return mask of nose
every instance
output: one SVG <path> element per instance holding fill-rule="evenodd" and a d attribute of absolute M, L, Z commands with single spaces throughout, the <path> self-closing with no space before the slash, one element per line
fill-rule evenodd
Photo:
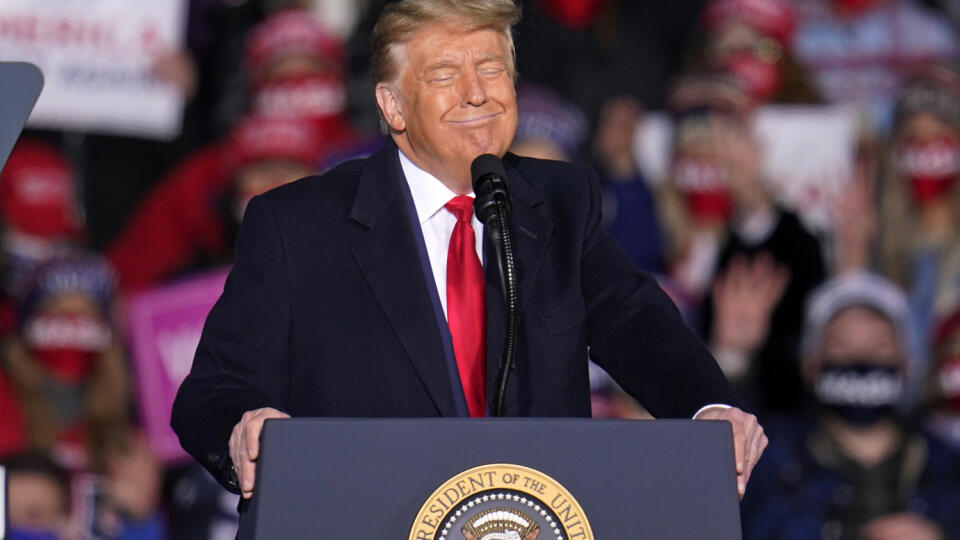
<path fill-rule="evenodd" d="M 476 72 L 468 72 L 465 76 L 461 77 L 462 87 L 461 91 L 462 101 L 462 106 L 479 106 L 484 104 L 487 100 L 486 92 L 482 80 Z"/>

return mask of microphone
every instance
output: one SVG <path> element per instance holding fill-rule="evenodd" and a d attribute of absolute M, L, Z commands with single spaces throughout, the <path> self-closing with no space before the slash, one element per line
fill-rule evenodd
<path fill-rule="evenodd" d="M 479 220 L 485 224 L 495 216 L 497 202 L 501 202 L 505 207 L 507 214 L 511 211 L 506 181 L 506 173 L 502 162 L 497 156 L 490 154 L 483 154 L 474 159 L 471 166 L 471 174 L 475 196 L 474 208 Z"/>
<path fill-rule="evenodd" d="M 502 162 L 497 156 L 490 154 L 479 155 L 472 163 L 471 168 L 472 183 L 475 195 L 474 208 L 477 216 L 489 233 L 496 255 L 497 268 L 504 300 L 506 329 L 504 347 L 498 373 L 493 411 L 493 416 L 502 417 L 505 413 L 506 387 L 515 362 L 519 318 L 517 282 L 510 223 L 511 206 L 506 183 L 506 173 Z"/>

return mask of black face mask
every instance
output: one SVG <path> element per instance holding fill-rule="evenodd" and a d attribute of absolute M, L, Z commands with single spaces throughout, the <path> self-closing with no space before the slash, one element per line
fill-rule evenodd
<path fill-rule="evenodd" d="M 873 425 L 881 419 L 895 417 L 896 409 L 904 390 L 904 382 L 898 368 L 893 366 L 882 366 L 871 360 L 861 360 L 851 365 L 837 366 L 827 358 L 813 389 L 814 397 L 823 409 L 838 416 L 847 423 L 862 427 Z"/>

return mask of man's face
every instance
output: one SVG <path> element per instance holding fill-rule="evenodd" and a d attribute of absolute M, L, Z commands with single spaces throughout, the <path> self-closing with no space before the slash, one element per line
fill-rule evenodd
<path fill-rule="evenodd" d="M 471 161 L 478 155 L 488 153 L 502 156 L 510 146 L 517 127 L 517 110 L 510 51 L 503 35 L 492 28 L 466 32 L 455 26 L 435 24 L 419 30 L 410 41 L 398 47 L 395 52 L 401 69 L 395 82 L 378 85 L 377 97 L 398 146 L 419 166 L 436 176 L 453 190 L 463 193 L 469 190 Z"/>

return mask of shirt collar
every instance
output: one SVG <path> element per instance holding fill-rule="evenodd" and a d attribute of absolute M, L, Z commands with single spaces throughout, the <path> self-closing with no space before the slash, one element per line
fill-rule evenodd
<path fill-rule="evenodd" d="M 457 195 L 433 175 L 414 164 L 402 151 L 398 149 L 399 158 L 405 178 L 409 186 L 421 226 L 436 214 L 448 202 Z M 473 191 L 468 196 L 474 197 Z"/>

